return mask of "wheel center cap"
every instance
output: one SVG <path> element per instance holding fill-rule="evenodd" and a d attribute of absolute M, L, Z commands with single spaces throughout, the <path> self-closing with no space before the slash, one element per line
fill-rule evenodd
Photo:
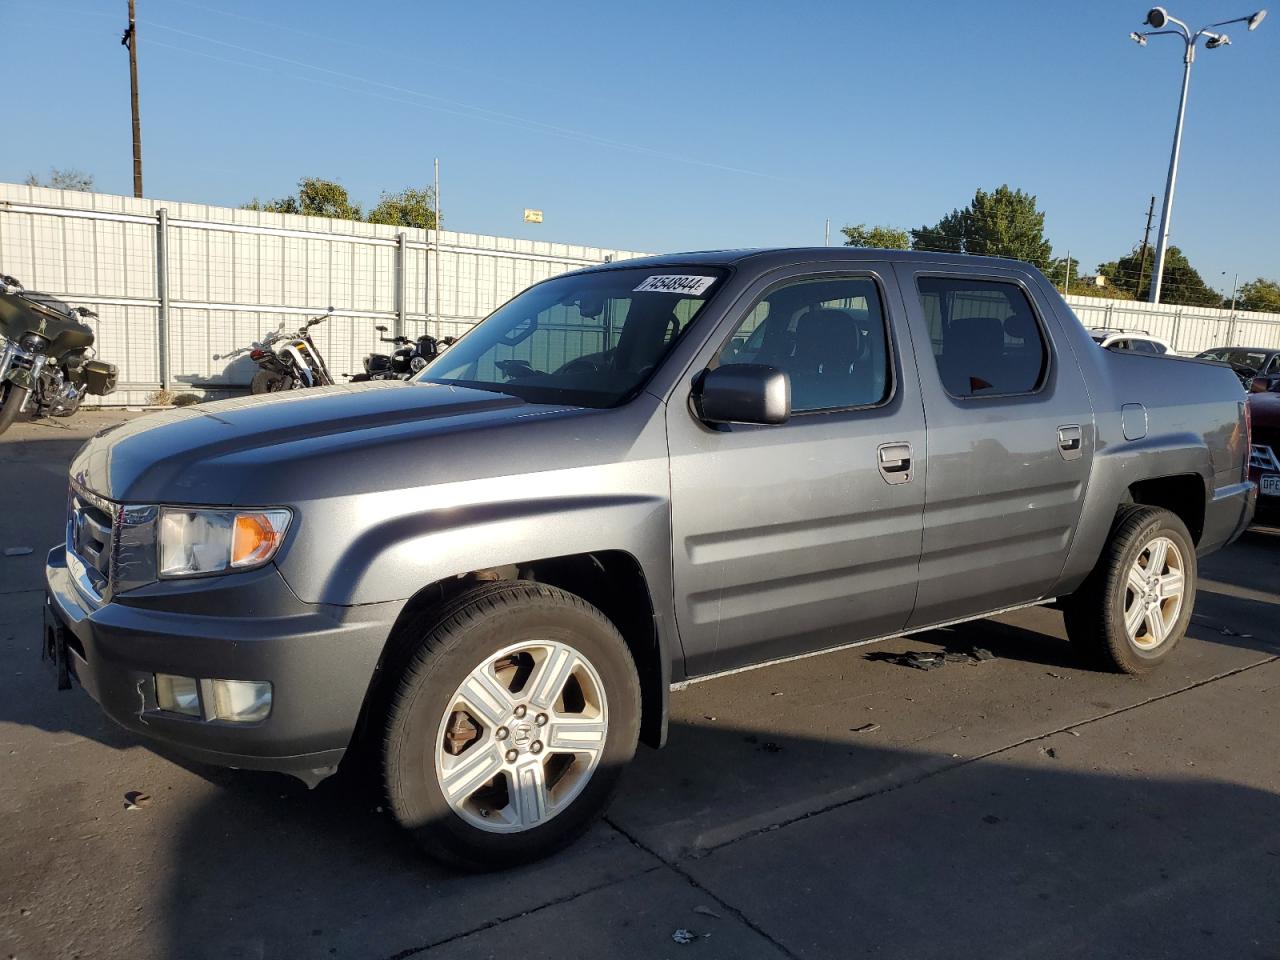
<path fill-rule="evenodd" d="M 533 738 L 533 728 L 532 724 L 522 721 L 518 721 L 511 726 L 511 741 L 515 747 L 522 750 L 527 749 Z"/>

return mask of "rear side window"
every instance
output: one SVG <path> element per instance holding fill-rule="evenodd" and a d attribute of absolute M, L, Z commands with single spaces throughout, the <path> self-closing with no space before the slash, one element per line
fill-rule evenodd
<path fill-rule="evenodd" d="M 1044 337 L 1028 299 L 1021 287 L 1012 283 L 951 277 L 920 277 L 917 282 L 923 309 L 929 327 L 934 357 L 943 387 L 954 397 L 985 397 L 1033 392 L 1041 386 L 1048 366 L 1048 352 Z"/>

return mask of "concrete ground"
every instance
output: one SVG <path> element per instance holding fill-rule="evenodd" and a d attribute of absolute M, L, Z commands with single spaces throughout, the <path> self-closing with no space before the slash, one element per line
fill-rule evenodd
<path fill-rule="evenodd" d="M 0 958 L 407 958 L 427 954 L 458 958 L 747 957 L 1280 957 L 1280 530 L 1256 530 L 1201 566 L 1201 591 L 1189 637 L 1165 670 L 1145 680 L 1088 672 L 1063 640 L 1060 615 L 1041 609 L 699 684 L 674 694 L 670 745 L 660 753 L 643 748 L 607 818 L 571 850 L 533 867 L 487 876 L 454 875 L 419 854 L 355 778 L 343 774 L 310 791 L 288 777 L 210 768 L 160 756 L 106 720 L 83 692 L 58 693 L 38 658 L 42 552 L 61 536 L 67 463 L 84 436 L 124 414 L 89 411 L 72 420 L 20 425 L 0 440 L 0 547 L 32 546 L 30 556 L 0 557 Z M 893 653 L 989 647 L 997 659 L 925 672 L 894 662 Z M 130 790 L 151 796 L 140 809 L 125 809 Z M 697 939 L 677 944 L 680 928 Z"/>

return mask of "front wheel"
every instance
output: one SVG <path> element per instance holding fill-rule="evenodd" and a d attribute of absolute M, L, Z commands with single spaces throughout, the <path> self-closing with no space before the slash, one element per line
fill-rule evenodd
<path fill-rule="evenodd" d="M 13 423 L 22 407 L 30 391 L 26 388 L 11 383 L 6 386 L 0 385 L 0 391 L 3 391 L 3 398 L 0 402 L 0 434 L 4 433 Z"/>
<path fill-rule="evenodd" d="M 636 670 L 625 641 L 609 619 L 579 597 L 549 586 L 517 582 L 491 584 L 472 590 L 414 629 L 422 630 L 393 695 L 386 720 L 383 756 L 385 785 L 391 810 L 429 853 L 452 864 L 475 870 L 495 869 L 539 859 L 560 850 L 585 831 L 608 802 L 637 744 L 641 700 Z"/>
<path fill-rule="evenodd" d="M 1195 598 L 1197 575 L 1195 546 L 1183 521 L 1172 512 L 1159 508 L 1139 506 L 1128 508 L 1118 516 L 1098 564 L 1080 589 L 1062 603 L 1068 639 L 1100 667 L 1135 675 L 1148 672 L 1167 659 L 1187 630 Z"/>

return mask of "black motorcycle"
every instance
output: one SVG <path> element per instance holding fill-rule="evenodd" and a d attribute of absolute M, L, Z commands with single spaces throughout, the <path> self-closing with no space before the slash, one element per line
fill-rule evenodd
<path fill-rule="evenodd" d="M 285 333 L 283 320 L 280 327 L 261 341 L 222 355 L 214 355 L 213 360 L 231 359 L 247 353 L 260 368 L 253 378 L 250 389 L 253 395 L 317 386 L 333 385 L 334 381 L 322 356 L 310 334 L 310 328 L 330 318 L 333 307 L 325 314 L 312 318 L 294 333 Z"/>
<path fill-rule="evenodd" d="M 375 380 L 406 380 L 423 369 L 427 364 L 455 342 L 454 337 L 435 338 L 425 334 L 415 340 L 405 336 L 385 337 L 388 329 L 385 325 L 378 325 L 374 328 L 382 334 L 379 338 L 381 342 L 394 344 L 397 348 L 390 354 L 372 353 L 363 358 L 364 373 L 349 375 L 351 382 L 363 382 Z"/>
<path fill-rule="evenodd" d="M 115 389 L 118 374 L 115 366 L 89 357 L 95 337 L 93 331 L 83 320 L 98 315 L 83 307 L 74 308 L 49 295 L 27 290 L 14 277 L 0 274 L 0 433 L 4 432 L 32 400 L 37 414 L 67 417 L 75 413 L 86 394 L 106 395 Z"/>

